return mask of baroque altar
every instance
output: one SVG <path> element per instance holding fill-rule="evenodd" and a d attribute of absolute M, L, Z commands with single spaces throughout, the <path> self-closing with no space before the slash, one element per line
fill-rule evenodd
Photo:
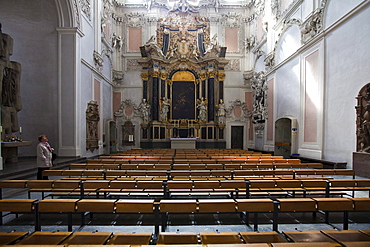
<path fill-rule="evenodd" d="M 225 73 L 224 68 L 229 61 L 225 59 L 226 47 L 219 46 L 216 34 L 211 38 L 208 18 L 201 16 L 197 13 L 177 11 L 172 11 L 165 17 L 158 20 L 156 34 L 151 37 L 141 49 L 141 57 L 138 61 L 142 68 L 141 76 L 143 83 L 143 102 L 136 108 L 143 120 L 141 123 L 140 144 L 142 148 L 170 147 L 170 138 L 196 138 L 196 148 L 225 148 L 224 131 L 225 124 L 224 119 L 224 107 L 223 102 Z"/>

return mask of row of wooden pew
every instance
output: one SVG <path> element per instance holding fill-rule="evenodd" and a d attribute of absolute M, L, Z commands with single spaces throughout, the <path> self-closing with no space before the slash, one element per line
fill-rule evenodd
<path fill-rule="evenodd" d="M 70 164 L 70 169 L 135 169 L 166 170 L 179 170 L 200 169 L 211 170 L 234 169 L 238 170 L 243 169 L 280 169 L 284 168 L 291 169 L 322 169 L 323 165 L 320 163 L 255 163 L 235 163 L 219 164 L 211 163 L 213 164 L 197 163 L 185 163 L 165 164 L 143 163 L 123 164 L 114 162 L 110 163 L 99 162 L 97 163 L 82 163 Z"/>
<path fill-rule="evenodd" d="M 109 196 L 136 196 L 149 197 L 154 195 L 157 198 L 171 198 L 182 195 L 186 197 L 192 196 L 194 197 L 202 195 L 207 197 L 220 196 L 235 198 L 243 197 L 248 198 L 255 196 L 271 196 L 295 197 L 299 195 L 305 197 L 308 195 L 321 195 L 328 197 L 335 195 L 345 195 L 354 197 L 354 191 L 370 191 L 370 179 L 294 179 L 236 179 L 232 180 L 223 178 L 208 180 L 189 179 L 179 180 L 142 180 L 139 178 L 120 178 L 112 180 L 101 180 L 86 179 L 88 180 L 73 178 L 75 179 L 47 180 L 6 180 L 0 181 L 0 198 L 2 198 L 2 190 L 8 188 L 27 189 L 29 198 L 31 197 L 31 193 L 42 192 L 42 198 L 45 197 L 44 193 L 52 193 L 46 196 L 69 196 L 76 195 L 82 199 L 87 195 L 94 196 L 99 199 L 101 194 L 106 198 Z M 352 194 L 345 194 L 345 192 L 352 192 Z"/>
<path fill-rule="evenodd" d="M 275 231 L 259 232 L 224 232 L 220 233 L 216 232 L 202 232 L 198 234 L 193 232 L 161 233 L 157 237 L 150 233 L 124 233 L 102 232 L 43 232 L 37 231 L 30 234 L 27 232 L 22 232 L 0 233 L 0 244 L 32 245 L 65 246 L 74 246 L 109 245 L 119 245 L 123 247 L 127 247 L 131 245 L 140 246 L 162 245 L 165 246 L 194 246 L 217 247 L 221 244 L 231 247 L 276 247 L 297 246 L 304 247 L 308 246 L 323 247 L 344 246 L 353 247 L 370 246 L 370 234 L 369 230 L 351 230 L 339 231 L 331 230 L 315 231 L 283 231 L 281 234 Z"/>
<path fill-rule="evenodd" d="M 64 213 L 68 214 L 68 231 L 72 231 L 72 214 L 79 214 L 81 218 L 81 226 L 84 225 L 84 218 L 86 213 L 95 214 L 130 214 L 134 213 L 147 214 L 153 214 L 155 218 L 154 229 L 156 236 L 159 232 L 160 225 L 162 225 L 162 232 L 165 231 L 167 224 L 167 218 L 169 214 L 192 214 L 199 213 L 212 216 L 216 213 L 238 213 L 242 216 L 246 217 L 245 222 L 249 224 L 248 217 L 250 213 L 254 213 L 254 230 L 258 232 L 258 213 L 272 213 L 273 217 L 272 222 L 272 227 L 274 231 L 278 231 L 279 219 L 279 213 L 311 212 L 316 214 L 316 212 L 325 213 L 325 222 L 329 224 L 329 212 L 343 212 L 343 230 L 348 230 L 349 216 L 350 212 L 370 212 L 370 198 L 279 198 L 275 200 L 269 199 L 195 199 L 185 200 L 163 199 L 158 201 L 153 199 L 48 199 L 39 200 L 35 199 L 4 199 L 0 200 L 0 211 L 14 213 L 29 213 L 34 214 L 35 230 L 37 231 L 41 230 L 41 214 L 59 213 Z"/>
<path fill-rule="evenodd" d="M 151 164 L 233 164 L 231 163 L 248 164 L 270 163 L 274 164 L 301 163 L 300 159 L 283 159 L 282 157 L 278 157 L 268 156 L 270 157 L 259 156 L 251 158 L 217 158 L 208 159 L 204 158 L 200 158 L 194 157 L 193 159 L 187 158 L 165 158 L 157 157 L 159 158 L 137 157 L 129 157 L 123 158 L 126 156 L 114 156 L 110 157 L 101 157 L 97 159 L 88 159 L 86 163 L 107 163 L 111 164 L 115 163 L 122 164 L 142 164 L 146 163 Z"/>
<path fill-rule="evenodd" d="M 136 170 L 116 169 L 73 169 L 71 170 L 47 170 L 43 171 L 43 176 L 52 176 L 77 177 L 96 178 L 98 177 L 106 179 L 129 177 L 140 177 L 143 179 L 157 179 L 162 180 L 166 178 L 169 180 L 178 178 L 183 179 L 187 178 L 192 179 L 196 177 L 209 179 L 221 177 L 227 179 L 243 179 L 255 177 L 275 177 L 294 178 L 311 176 L 315 177 L 334 176 L 349 176 L 355 179 L 355 174 L 354 170 L 348 169 L 287 169 L 253 170 L 255 169 L 247 170 L 205 170 L 207 169 L 199 170 L 190 169 L 186 170 L 166 170 L 146 169 L 148 170 L 140 169 Z"/>

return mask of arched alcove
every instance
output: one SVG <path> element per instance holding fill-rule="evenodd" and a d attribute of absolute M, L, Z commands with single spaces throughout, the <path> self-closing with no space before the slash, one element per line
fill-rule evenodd
<path fill-rule="evenodd" d="M 275 126 L 275 146 L 274 155 L 280 156 L 284 156 L 284 158 L 290 158 L 290 155 L 297 152 L 297 133 L 298 129 L 297 124 L 297 119 L 296 119 L 292 117 L 284 117 L 277 120 L 276 119 Z"/>
<path fill-rule="evenodd" d="M 277 44 L 276 51 L 276 64 L 279 64 L 293 54 L 300 48 L 301 44 L 300 39 L 301 41 L 301 33 L 299 27 L 296 25 L 291 25 L 291 26 L 287 28 L 283 34 L 281 36 Z"/>
<path fill-rule="evenodd" d="M 324 14 L 324 19 L 323 24 L 325 29 L 330 26 L 347 13 L 360 3 L 364 1 L 360 0 L 350 0 L 352 1 L 344 0 L 328 0 L 327 4 L 326 5 L 326 10 Z"/>

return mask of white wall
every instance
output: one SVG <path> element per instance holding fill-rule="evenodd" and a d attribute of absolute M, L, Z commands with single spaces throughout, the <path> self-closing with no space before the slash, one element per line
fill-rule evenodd
<path fill-rule="evenodd" d="M 14 43 L 13 54 L 9 59 L 21 63 L 22 69 L 20 87 L 22 102 L 22 109 L 18 114 L 19 124 L 22 128 L 22 139 L 34 142 L 32 146 L 19 148 L 19 156 L 36 156 L 37 135 L 43 134 L 47 135 L 51 144 L 57 148 L 58 142 L 57 102 L 58 98 L 57 91 L 57 56 L 55 56 L 57 49 L 57 32 L 55 28 L 58 24 L 58 20 L 57 13 L 54 1 L 44 0 L 36 0 L 32 1 L 22 0 L 0 0 L 0 21 L 2 24 L 2 32 L 12 36 Z"/>
<path fill-rule="evenodd" d="M 325 101 L 326 103 L 324 119 L 325 130 L 324 137 L 324 158 L 331 160 L 347 161 L 351 166 L 352 156 L 352 152 L 356 151 L 356 117 L 355 113 L 356 97 L 361 88 L 366 84 L 370 82 L 370 71 L 369 67 L 370 63 L 370 26 L 369 22 L 370 10 L 370 6 L 368 6 L 356 15 L 348 20 L 330 33 L 326 38 L 326 52 L 325 56 L 326 84 Z M 333 19 L 332 15 L 327 17 L 329 20 Z M 335 11 L 329 9 L 328 14 Z M 340 9 L 340 6 L 335 6 L 335 9 Z M 346 3 L 351 1 L 341 1 Z M 343 3 L 343 8 L 347 5 Z"/>

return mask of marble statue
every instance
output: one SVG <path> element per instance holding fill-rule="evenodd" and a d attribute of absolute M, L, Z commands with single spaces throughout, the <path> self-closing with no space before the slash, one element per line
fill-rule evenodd
<path fill-rule="evenodd" d="M 160 121 L 164 122 L 168 121 L 168 114 L 170 106 L 170 100 L 165 97 L 164 96 L 161 100 L 160 118 Z"/>
<path fill-rule="evenodd" d="M 217 110 L 217 112 L 218 122 L 224 124 L 226 123 L 226 112 L 225 105 L 222 99 L 220 99 L 220 103 L 216 106 Z"/>
<path fill-rule="evenodd" d="M 207 105 L 205 99 L 203 97 L 199 100 L 198 101 L 197 108 L 199 111 L 198 116 L 198 120 L 201 122 L 206 122 L 207 120 Z"/>
<path fill-rule="evenodd" d="M 148 122 L 149 120 L 150 109 L 150 105 L 145 98 L 143 98 L 141 103 L 140 104 L 138 108 L 140 110 L 141 116 L 143 120 L 143 122 Z"/>

